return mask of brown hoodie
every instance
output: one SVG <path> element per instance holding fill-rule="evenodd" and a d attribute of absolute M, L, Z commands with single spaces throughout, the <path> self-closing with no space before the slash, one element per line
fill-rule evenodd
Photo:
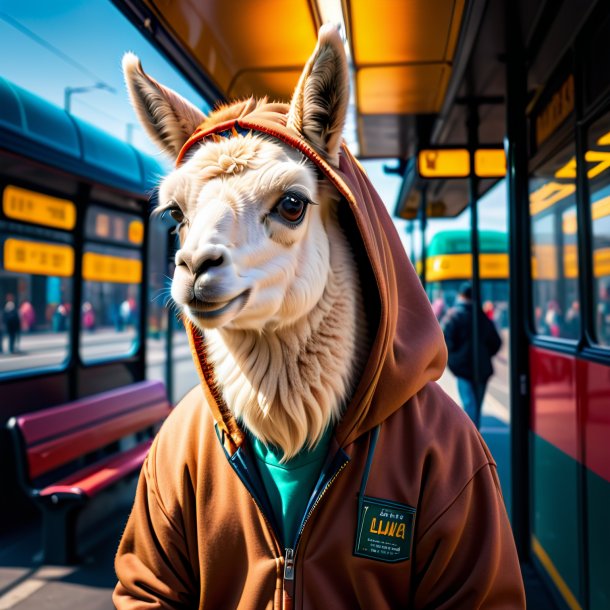
<path fill-rule="evenodd" d="M 366 268 L 379 298 L 371 304 L 376 332 L 365 371 L 332 440 L 329 455 L 302 524 L 296 548 L 283 549 L 274 533 L 273 518 L 243 432 L 223 403 L 212 372 L 206 362 L 203 340 L 196 329 L 188 328 L 193 354 L 203 381 L 173 411 L 155 440 L 142 471 L 135 501 L 115 562 L 119 580 L 113 599 L 118 609 L 171 608 L 267 609 L 294 608 L 364 609 L 403 608 L 526 608 L 518 561 L 492 456 L 469 419 L 433 381 L 441 375 L 446 361 L 445 342 L 427 299 L 382 201 L 356 160 L 343 148 L 338 172 L 329 166 L 304 140 L 285 127 L 282 114 L 253 114 L 196 131 L 185 148 L 213 133 L 252 130 L 274 136 L 300 150 L 316 164 L 343 194 L 355 221 L 351 240 L 371 266 Z"/>

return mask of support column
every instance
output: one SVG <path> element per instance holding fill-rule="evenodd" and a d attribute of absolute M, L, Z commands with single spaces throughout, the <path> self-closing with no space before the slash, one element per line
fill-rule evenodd
<path fill-rule="evenodd" d="M 479 143 L 478 139 L 479 117 L 477 101 L 472 101 L 468 106 L 467 128 L 468 136 L 468 146 L 470 154 L 470 170 L 468 182 L 469 201 L 471 216 L 471 242 L 472 264 L 472 277 L 471 281 L 472 291 L 473 325 L 473 383 L 475 390 L 475 396 L 479 396 L 483 381 L 480 374 L 480 355 L 481 351 L 480 340 L 481 334 L 479 313 L 481 309 L 481 302 L 479 270 L 479 246 L 478 223 L 478 198 L 479 180 L 475 172 L 474 155 Z"/>
<path fill-rule="evenodd" d="M 528 314 L 529 295 L 528 266 L 530 258 L 529 247 L 529 222 L 527 172 L 526 94 L 527 88 L 526 57 L 522 42 L 519 12 L 514 3 L 506 1 L 505 6 L 505 31 L 507 44 L 506 85 L 506 125 L 507 189 L 508 197 L 510 286 L 509 302 L 510 346 L 510 391 L 512 504 L 511 509 L 512 527 L 520 560 L 528 560 L 530 555 L 530 529 L 529 508 L 530 504 L 529 461 L 529 382 L 528 341 L 525 325 Z"/>
<path fill-rule="evenodd" d="M 427 249 L 426 240 L 427 218 L 427 197 L 426 193 L 427 189 L 424 187 L 421 192 L 420 215 L 420 226 L 422 243 L 421 254 L 421 264 L 422 266 L 420 276 L 420 280 L 425 291 L 426 289 L 426 279 Z"/>

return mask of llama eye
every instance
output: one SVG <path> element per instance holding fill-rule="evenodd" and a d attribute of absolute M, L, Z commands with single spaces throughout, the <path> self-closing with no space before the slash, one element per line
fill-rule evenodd
<path fill-rule="evenodd" d="M 282 219 L 291 224 L 297 224 L 301 222 L 305 214 L 308 202 L 302 195 L 290 192 L 283 195 L 278 202 L 275 208 L 275 210 Z"/>
<path fill-rule="evenodd" d="M 176 203 L 172 203 L 167 209 L 170 215 L 176 222 L 181 223 L 184 221 L 184 215 L 180 207 Z"/>

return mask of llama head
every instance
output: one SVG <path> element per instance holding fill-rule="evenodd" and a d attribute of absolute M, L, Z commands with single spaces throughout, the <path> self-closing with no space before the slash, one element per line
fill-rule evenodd
<path fill-rule="evenodd" d="M 168 211 L 179 223 L 180 248 L 176 255 L 176 268 L 172 284 L 172 297 L 194 324 L 201 328 L 252 329 L 264 330 L 288 326 L 311 311 L 322 295 L 330 268 L 328 236 L 325 227 L 335 195 L 330 185 L 321 180 L 314 165 L 295 149 L 263 134 L 251 132 L 206 140 L 191 149 L 188 158 L 163 181 L 159 190 L 159 211 Z M 332 165 L 337 165 L 348 100 L 348 80 L 347 63 L 341 40 L 335 27 L 321 28 L 317 46 L 303 71 L 291 102 L 287 117 L 287 126 L 295 130 Z M 132 103 L 146 131 L 162 150 L 176 159 L 189 136 L 203 123 L 212 125 L 270 106 L 265 100 L 239 102 L 215 111 L 208 117 L 176 93 L 162 86 L 144 72 L 137 57 L 127 53 L 122 63 Z"/>

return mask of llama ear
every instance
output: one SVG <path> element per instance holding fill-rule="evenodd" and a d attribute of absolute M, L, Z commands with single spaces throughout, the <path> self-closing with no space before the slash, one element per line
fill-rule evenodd
<path fill-rule="evenodd" d="M 292 98 L 288 118 L 288 126 L 298 131 L 333 165 L 338 166 L 341 141 L 347 111 L 349 95 L 349 79 L 347 59 L 341 38 L 336 26 L 328 24 L 320 29 L 316 48 L 305 66 Z"/>
<path fill-rule="evenodd" d="M 204 114 L 192 104 L 170 89 L 163 86 L 145 73 L 137 56 L 129 52 L 124 55 L 122 63 L 124 76 L 132 105 L 144 129 L 159 148 L 173 157 L 177 157 L 184 143 L 205 118 Z"/>

